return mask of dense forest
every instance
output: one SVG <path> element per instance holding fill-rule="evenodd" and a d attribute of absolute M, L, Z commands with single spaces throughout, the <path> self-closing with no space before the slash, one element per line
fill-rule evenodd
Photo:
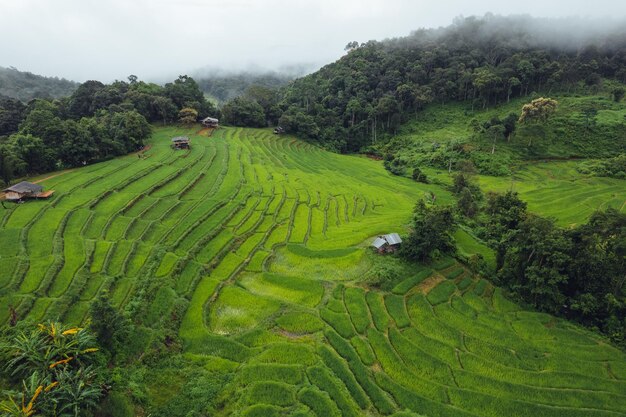
<path fill-rule="evenodd" d="M 472 109 L 481 109 L 507 102 L 518 97 L 530 96 L 533 92 L 548 94 L 555 91 L 598 90 L 605 78 L 626 82 L 626 36 L 622 33 L 598 34 L 594 38 L 574 33 L 564 41 L 556 22 L 487 15 L 481 18 L 458 19 L 450 28 L 419 30 L 406 37 L 382 41 L 352 42 L 347 45 L 348 52 L 344 57 L 312 74 L 298 79 L 285 88 L 282 96 L 280 124 L 288 131 L 318 141 L 326 147 L 340 151 L 358 151 L 395 133 L 401 124 L 431 103 L 467 102 Z"/>
<path fill-rule="evenodd" d="M 69 96 L 75 91 L 79 84 L 65 79 L 60 79 L 56 77 L 46 77 L 33 74 L 29 72 L 23 72 L 11 67 L 8 68 L 0 67 L 0 97 L 7 97 L 17 99 L 23 101 L 28 101 L 35 98 L 59 98 Z"/>
<path fill-rule="evenodd" d="M 80 85 L 71 96 L 56 100 L 50 99 L 35 99 L 25 104 L 18 99 L 0 98 L 0 179 L 6 183 L 17 177 L 50 171 L 56 169 L 84 165 L 141 149 L 145 139 L 149 137 L 151 130 L 150 123 L 169 123 L 178 121 L 181 116 L 193 113 L 194 123 L 197 117 L 215 116 L 218 110 L 207 100 L 192 77 L 181 76 L 173 82 L 161 86 L 140 81 L 134 76 L 130 76 L 128 81 L 116 81 L 107 85 L 97 81 L 88 81 Z"/>

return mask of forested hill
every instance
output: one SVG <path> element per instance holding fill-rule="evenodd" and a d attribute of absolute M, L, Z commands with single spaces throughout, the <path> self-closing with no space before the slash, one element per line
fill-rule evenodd
<path fill-rule="evenodd" d="M 557 92 L 596 92 L 605 80 L 626 81 L 626 32 L 624 28 L 613 30 L 609 24 L 592 32 L 581 33 L 582 22 L 541 20 L 524 17 L 503 17 L 488 15 L 482 18 L 459 19 L 447 28 L 416 31 L 407 37 L 363 43 L 351 42 L 344 57 L 312 74 L 294 81 L 285 92 L 282 105 L 284 111 L 279 123 L 288 131 L 319 141 L 327 147 L 342 151 L 355 151 L 378 141 L 386 134 L 393 134 L 402 123 L 431 103 L 466 102 L 471 110 L 486 108 L 520 97 Z"/>
<path fill-rule="evenodd" d="M 75 82 L 64 79 L 55 77 L 46 77 L 27 72 L 23 72 L 11 67 L 8 68 L 0 67 L 0 96 L 4 96 L 26 102 L 34 98 L 59 98 L 69 96 L 76 90 L 79 84 Z"/>
<path fill-rule="evenodd" d="M 257 73 L 251 72 L 223 73 L 218 72 L 216 73 L 211 73 L 194 75 L 201 90 L 213 98 L 220 102 L 225 102 L 231 99 L 244 95 L 251 86 L 259 86 L 272 89 L 276 89 L 282 87 L 295 78 L 293 75 L 274 72 L 261 72 Z"/>

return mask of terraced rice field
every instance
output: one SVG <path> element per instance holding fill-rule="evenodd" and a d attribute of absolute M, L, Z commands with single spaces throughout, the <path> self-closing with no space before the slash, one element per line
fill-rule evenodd
<path fill-rule="evenodd" d="M 158 130 L 144 159 L 132 155 L 70 172 L 43 182 L 44 187 L 57 190 L 52 200 L 31 202 L 0 212 L 0 321 L 7 321 L 8 305 L 16 306 L 19 316 L 39 320 L 50 316 L 74 323 L 84 322 L 90 302 L 99 292 L 108 291 L 114 304 L 146 326 L 175 322 L 187 357 L 205 369 L 234 373 L 223 414 L 247 416 L 330 416 L 389 415 L 408 410 L 429 416 L 626 416 L 626 355 L 590 332 L 548 315 L 525 311 L 506 299 L 499 290 L 450 259 L 416 269 L 387 293 L 369 288 L 361 280 L 370 267 L 373 255 L 364 247 L 370 237 L 383 232 L 403 230 L 415 201 L 427 191 L 435 192 L 438 202 L 451 202 L 450 194 L 437 187 L 387 175 L 380 164 L 363 158 L 331 154 L 290 137 L 276 137 L 266 130 L 220 129 L 210 138 L 170 128 Z M 192 151 L 172 151 L 168 138 L 189 133 L 193 143 Z"/>

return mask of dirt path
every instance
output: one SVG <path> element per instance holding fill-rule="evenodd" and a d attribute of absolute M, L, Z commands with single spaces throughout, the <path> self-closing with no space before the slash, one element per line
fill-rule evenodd
<path fill-rule="evenodd" d="M 74 169 L 69 169 L 58 173 L 41 179 L 32 182 L 36 184 L 37 184 L 50 179 L 66 174 L 66 173 L 74 171 Z"/>
<path fill-rule="evenodd" d="M 198 135 L 204 136 L 211 137 L 213 132 L 216 129 L 214 128 L 203 128 L 196 132 L 197 136 Z"/>

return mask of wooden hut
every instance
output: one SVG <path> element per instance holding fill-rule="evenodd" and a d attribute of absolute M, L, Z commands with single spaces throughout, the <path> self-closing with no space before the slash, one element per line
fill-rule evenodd
<path fill-rule="evenodd" d="M 171 139 L 172 143 L 172 148 L 177 149 L 190 149 L 190 140 L 188 137 L 184 136 L 179 136 L 181 137 L 175 137 Z"/>
<path fill-rule="evenodd" d="M 217 118 L 207 117 L 201 121 L 201 123 L 204 127 L 211 128 L 215 128 L 219 127 L 219 121 Z"/>
<path fill-rule="evenodd" d="M 4 190 L 5 195 L 5 199 L 11 201 L 21 201 L 25 199 L 32 198 L 47 198 L 51 196 L 54 192 L 54 190 L 44 192 L 42 186 L 29 182 L 23 181 Z"/>

